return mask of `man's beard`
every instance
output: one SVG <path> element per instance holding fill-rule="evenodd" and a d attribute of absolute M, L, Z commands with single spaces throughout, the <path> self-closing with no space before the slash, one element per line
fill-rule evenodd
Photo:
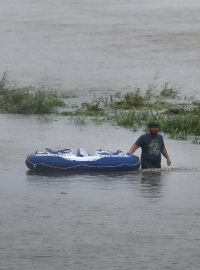
<path fill-rule="evenodd" d="M 156 136 L 158 133 L 158 131 L 150 131 L 150 134 L 154 136 Z"/>

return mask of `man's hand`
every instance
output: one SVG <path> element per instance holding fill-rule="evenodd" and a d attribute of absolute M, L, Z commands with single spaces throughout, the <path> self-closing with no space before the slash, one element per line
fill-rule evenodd
<path fill-rule="evenodd" d="M 130 148 L 128 152 L 127 151 L 127 155 L 131 155 L 132 154 L 137 150 L 138 146 L 135 144 L 133 144 Z"/>
<path fill-rule="evenodd" d="M 171 165 L 171 161 L 168 157 L 167 161 L 167 165 L 170 166 Z"/>

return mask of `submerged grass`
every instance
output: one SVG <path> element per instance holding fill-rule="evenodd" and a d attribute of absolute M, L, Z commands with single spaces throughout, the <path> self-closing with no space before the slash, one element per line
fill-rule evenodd
<path fill-rule="evenodd" d="M 96 97 L 89 103 L 80 104 L 82 105 L 74 111 L 74 115 L 84 116 L 84 125 L 87 121 L 87 118 L 93 120 L 91 117 L 96 117 L 94 122 L 99 123 L 109 121 L 119 126 L 130 128 L 137 130 L 146 126 L 147 122 L 154 120 L 158 121 L 161 126 L 161 131 L 169 135 L 170 138 L 181 140 L 185 140 L 190 138 L 193 143 L 200 143 L 200 101 L 196 100 L 192 100 L 185 98 L 184 99 L 179 96 L 176 88 L 172 88 L 167 82 L 158 93 L 151 85 L 144 93 L 138 88 L 123 95 L 121 93 L 117 93 L 108 97 Z"/>
<path fill-rule="evenodd" d="M 0 112 L 3 113 L 26 114 L 49 114 L 57 112 L 57 109 L 64 106 L 64 101 L 56 91 L 51 90 L 47 90 L 43 87 L 38 89 L 34 87 L 14 88 L 14 89 L 7 86 L 6 77 L 5 73 L 0 83 Z"/>
<path fill-rule="evenodd" d="M 4 113 L 30 114 L 47 114 L 54 113 L 56 112 L 58 107 L 64 106 L 64 102 L 59 98 L 56 92 L 50 92 L 44 91 L 40 89 L 23 88 L 23 89 L 8 90 L 6 93 L 0 93 L 0 111 Z"/>
<path fill-rule="evenodd" d="M 147 89 L 143 91 L 137 88 L 124 94 L 117 92 L 116 94 L 104 97 L 94 97 L 91 102 L 85 102 L 80 105 L 72 104 L 67 106 L 65 98 L 74 97 L 73 95 L 67 96 L 64 94 L 42 87 L 38 89 L 33 87 L 28 87 L 20 89 L 14 89 L 7 86 L 6 75 L 5 73 L 0 83 L 0 113 L 7 113 L 30 114 L 47 114 L 58 113 L 63 116 L 71 116 L 75 125 L 84 125 L 91 121 L 96 124 L 100 124 L 106 121 L 120 126 L 137 130 L 145 127 L 147 122 L 154 120 L 158 121 L 161 127 L 161 131 L 169 135 L 170 138 L 181 140 L 191 139 L 192 143 L 200 144 L 200 101 L 192 99 L 184 98 L 180 97 L 176 88 L 172 87 L 167 82 L 159 91 L 153 83 Z M 64 107 L 66 109 L 59 112 L 58 109 Z"/>

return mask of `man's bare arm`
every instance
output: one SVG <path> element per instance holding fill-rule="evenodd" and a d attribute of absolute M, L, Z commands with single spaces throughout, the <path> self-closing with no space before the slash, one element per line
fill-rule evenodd
<path fill-rule="evenodd" d="M 138 146 L 135 144 L 133 144 L 130 148 L 128 152 L 127 153 L 127 154 L 131 154 L 135 152 L 137 150 Z"/>
<path fill-rule="evenodd" d="M 167 161 L 167 165 L 170 166 L 171 165 L 171 161 L 168 154 L 167 150 L 164 146 L 162 150 L 161 149 L 161 154 L 165 157 Z"/>

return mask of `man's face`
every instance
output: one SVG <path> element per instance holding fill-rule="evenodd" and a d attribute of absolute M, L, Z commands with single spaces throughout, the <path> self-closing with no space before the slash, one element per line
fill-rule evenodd
<path fill-rule="evenodd" d="M 158 127 L 151 127 L 153 128 L 149 128 L 149 131 L 151 135 L 156 135 L 158 133 L 159 129 Z"/>

